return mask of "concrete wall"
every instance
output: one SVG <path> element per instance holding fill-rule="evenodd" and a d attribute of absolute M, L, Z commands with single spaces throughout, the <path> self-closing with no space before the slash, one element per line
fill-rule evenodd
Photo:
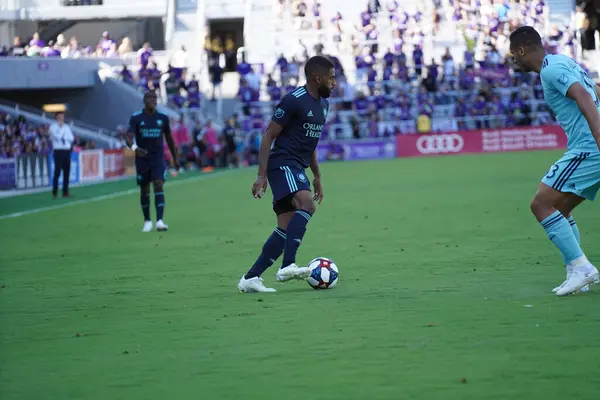
<path fill-rule="evenodd" d="M 19 57 L 13 58 L 4 58 L 0 64 L 0 90 L 27 89 L 66 89 L 92 87 L 96 84 L 98 64 L 98 61 L 92 60 L 55 59 L 51 58 L 24 59 Z"/>
<path fill-rule="evenodd" d="M 246 0 L 204 0 L 205 6 L 205 13 L 206 19 L 223 19 L 244 18 Z M 199 0 L 201 5 L 203 0 Z"/>
<path fill-rule="evenodd" d="M 98 19 L 112 19 L 142 17 L 162 17 L 166 14 L 167 0 L 104 0 L 104 5 L 100 6 L 63 6 L 61 0 L 0 0 L 0 9 L 4 10 L 0 16 L 5 19 L 46 20 L 65 19 L 69 20 Z"/>

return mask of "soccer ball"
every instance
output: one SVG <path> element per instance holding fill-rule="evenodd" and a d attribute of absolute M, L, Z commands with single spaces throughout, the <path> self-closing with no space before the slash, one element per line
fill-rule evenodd
<path fill-rule="evenodd" d="M 311 270 L 311 274 L 307 279 L 308 284 L 315 289 L 329 289 L 333 287 L 337 284 L 339 273 L 338 268 L 332 260 L 322 257 L 318 257 L 311 261 L 308 266 Z"/>

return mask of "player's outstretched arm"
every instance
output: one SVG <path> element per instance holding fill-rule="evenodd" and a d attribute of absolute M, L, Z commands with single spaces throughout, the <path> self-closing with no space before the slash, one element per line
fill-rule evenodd
<path fill-rule="evenodd" d="M 573 83 L 569 88 L 567 92 L 567 97 L 575 101 L 586 119 L 600 150 L 600 115 L 596 101 L 584 87 L 584 86 L 579 83 Z M 596 90 L 597 92 L 597 85 Z"/>
<path fill-rule="evenodd" d="M 321 204 L 324 196 L 323 194 L 323 190 L 321 182 L 321 176 L 317 156 L 317 151 L 315 150 L 312 155 L 310 163 L 310 168 L 313 174 L 314 178 L 313 182 L 314 190 L 314 195 L 313 200 Z"/>
<path fill-rule="evenodd" d="M 255 198 L 261 198 L 265 191 L 267 186 L 267 170 L 269 154 L 272 144 L 276 137 L 280 135 L 283 129 L 283 127 L 277 123 L 271 121 L 268 125 L 262 138 L 259 150 L 258 171 L 257 178 L 252 188 L 252 193 Z"/>

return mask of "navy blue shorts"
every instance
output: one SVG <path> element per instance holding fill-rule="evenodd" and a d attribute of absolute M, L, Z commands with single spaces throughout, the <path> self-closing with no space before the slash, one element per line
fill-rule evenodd
<path fill-rule="evenodd" d="M 278 215 L 295 210 L 291 202 L 295 193 L 302 190 L 311 190 L 309 179 L 305 173 L 304 169 L 293 166 L 282 166 L 278 168 L 267 171 L 267 177 L 273 196 L 273 209 Z"/>
<path fill-rule="evenodd" d="M 166 171 L 164 159 L 153 158 L 149 158 L 145 159 L 140 157 L 137 157 L 135 162 L 136 168 L 137 181 L 138 185 L 144 185 L 156 181 L 165 181 L 167 177 L 167 171 Z"/>

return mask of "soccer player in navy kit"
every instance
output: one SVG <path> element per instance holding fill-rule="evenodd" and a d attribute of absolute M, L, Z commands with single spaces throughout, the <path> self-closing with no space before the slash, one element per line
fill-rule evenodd
<path fill-rule="evenodd" d="M 156 214 L 156 227 L 158 231 L 168 231 L 168 226 L 163 222 L 164 206 L 164 198 L 163 185 L 166 178 L 166 171 L 163 150 L 163 134 L 173 157 L 175 170 L 179 170 L 179 165 L 174 142 L 171 133 L 169 118 L 165 115 L 156 111 L 157 101 L 157 94 L 153 91 L 149 91 L 144 94 L 144 109 L 135 113 L 130 117 L 127 139 L 127 144 L 135 153 L 135 161 L 137 182 L 140 187 L 140 202 L 144 218 L 143 232 L 150 232 L 153 226 L 150 217 L 150 183 L 153 184 Z"/>
<path fill-rule="evenodd" d="M 315 211 L 315 201 L 321 203 L 323 196 L 320 173 L 316 153 L 316 148 L 326 120 L 329 108 L 328 98 L 336 84 L 334 64 L 325 57 L 316 56 L 309 59 L 305 65 L 306 85 L 298 88 L 284 97 L 278 105 L 261 141 L 259 156 L 258 176 L 252 188 L 253 197 L 261 199 L 269 182 L 273 195 L 273 209 L 277 216 L 277 226 L 264 245 L 261 253 L 253 266 L 241 279 L 238 284 L 239 292 L 275 292 L 275 289 L 265 287 L 261 278 L 262 273 L 276 261 L 283 252 L 282 267 L 277 271 L 276 281 L 283 282 L 295 279 L 305 279 L 310 273 L 309 267 L 298 267 L 295 262 L 296 254 L 304 235 L 308 223 Z M 310 184 L 304 170 L 309 166 L 313 174 L 314 196 L 310 190 Z"/>

